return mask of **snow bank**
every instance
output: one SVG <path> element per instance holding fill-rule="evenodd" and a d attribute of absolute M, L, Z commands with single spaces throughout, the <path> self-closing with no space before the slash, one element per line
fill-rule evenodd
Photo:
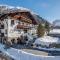
<path fill-rule="evenodd" d="M 43 36 L 45 37 L 37 38 L 34 44 L 38 44 L 45 45 L 49 46 L 49 44 L 56 43 L 60 43 L 60 42 L 59 38 L 52 37 L 48 36 Z"/>

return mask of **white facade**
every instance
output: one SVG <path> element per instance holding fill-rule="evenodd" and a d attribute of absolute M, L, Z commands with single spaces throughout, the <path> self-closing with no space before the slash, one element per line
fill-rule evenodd
<path fill-rule="evenodd" d="M 30 27 L 31 28 L 27 30 L 27 33 L 32 34 L 36 34 L 36 29 L 34 25 L 32 24 L 26 23 L 16 19 L 15 21 L 15 19 L 11 19 L 9 16 L 8 18 L 4 19 L 3 23 L 4 21 L 3 26 L 4 24 L 4 29 L 1 29 L 1 32 L 3 32 L 5 37 L 7 37 L 9 42 L 10 41 L 12 40 L 10 39 L 16 39 L 16 41 L 18 37 L 19 39 L 22 35 L 23 37 L 25 33 L 24 30 L 25 29 L 17 29 L 17 25 L 22 25 Z M 12 23 L 13 20 L 13 25 Z"/>

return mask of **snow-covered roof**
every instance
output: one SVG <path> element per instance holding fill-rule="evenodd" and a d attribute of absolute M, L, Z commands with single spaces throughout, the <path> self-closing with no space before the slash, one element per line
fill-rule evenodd
<path fill-rule="evenodd" d="M 60 29 L 54 29 L 49 32 L 51 34 L 60 34 Z"/>
<path fill-rule="evenodd" d="M 53 25 L 55 26 L 59 26 L 60 28 L 60 19 L 53 21 Z"/>
<path fill-rule="evenodd" d="M 34 44 L 38 44 L 47 45 L 54 43 L 60 43 L 60 42 L 59 38 L 52 37 L 48 36 L 43 36 L 45 37 L 37 38 Z"/>
<path fill-rule="evenodd" d="M 32 14 L 34 14 L 38 15 L 38 14 L 34 12 L 29 9 L 24 7 L 18 6 L 15 7 L 15 6 L 3 5 L 4 4 L 0 5 L 0 7 L 4 9 L 5 10 L 9 9 L 16 10 L 21 9 L 19 10 L 24 10 L 28 11 Z"/>

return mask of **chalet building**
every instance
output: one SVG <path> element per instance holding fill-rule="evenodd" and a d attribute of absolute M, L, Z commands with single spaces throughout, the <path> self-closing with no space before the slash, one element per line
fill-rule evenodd
<path fill-rule="evenodd" d="M 15 12 L 9 13 L 1 14 L 0 19 L 0 42 L 5 43 L 6 43 L 6 41 L 10 42 L 12 44 L 13 43 L 17 43 L 22 41 L 20 40 L 24 41 L 24 38 L 23 37 L 25 33 L 36 34 L 36 30 L 38 23 L 34 18 L 30 12 L 28 11 L 18 11 L 20 12 Z"/>
<path fill-rule="evenodd" d="M 60 20 L 55 20 L 53 23 L 52 29 L 49 34 L 50 36 L 59 37 L 60 39 Z"/>
<path fill-rule="evenodd" d="M 60 29 L 60 20 L 55 20 L 53 23 L 53 28 L 55 28 Z"/>

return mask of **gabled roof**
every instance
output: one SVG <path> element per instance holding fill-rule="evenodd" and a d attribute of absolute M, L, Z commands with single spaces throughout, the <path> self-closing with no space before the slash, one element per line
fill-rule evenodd
<path fill-rule="evenodd" d="M 32 14 L 28 11 L 21 11 L 19 12 L 8 13 L 2 14 L 0 15 L 0 19 L 3 19 L 9 16 L 13 16 L 11 17 L 19 19 L 20 18 L 25 19 L 26 22 L 34 24 L 38 24 L 37 23 Z M 18 14 L 21 13 L 28 13 L 27 17 L 29 18 L 27 19 L 24 17 Z M 23 19 L 23 21 L 24 21 L 24 20 Z"/>

